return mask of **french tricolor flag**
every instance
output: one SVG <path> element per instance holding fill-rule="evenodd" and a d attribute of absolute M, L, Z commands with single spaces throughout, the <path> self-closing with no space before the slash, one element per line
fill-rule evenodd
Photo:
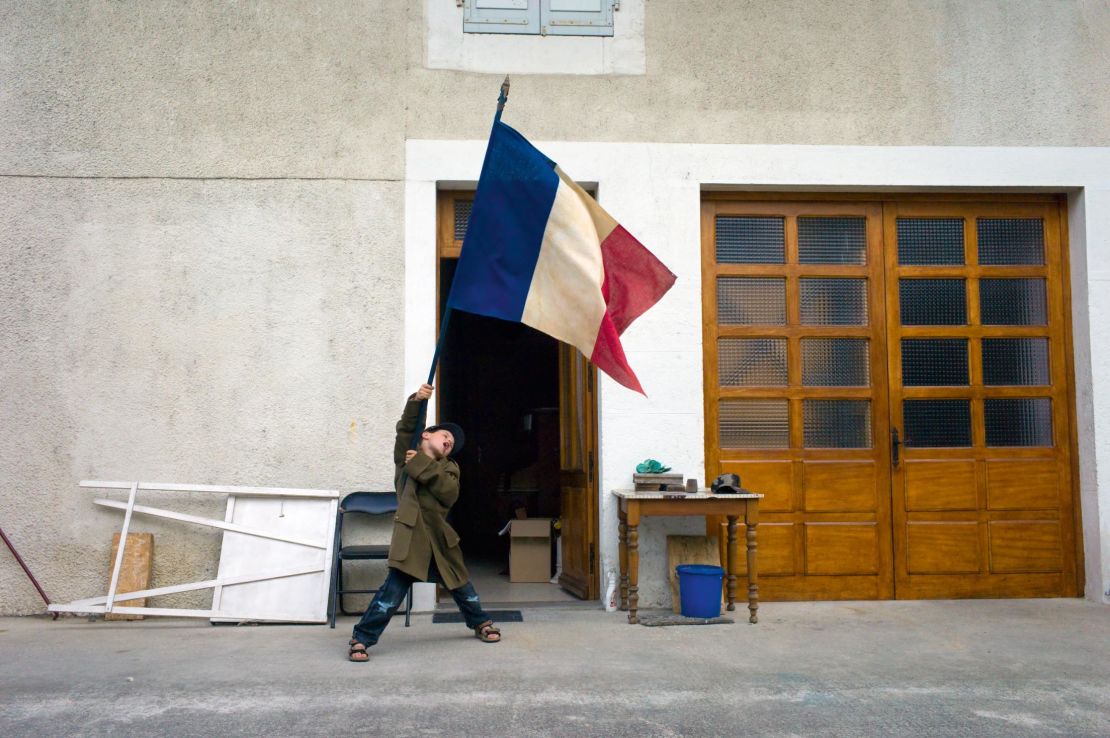
<path fill-rule="evenodd" d="M 630 324 L 668 292 L 676 276 L 608 214 L 587 193 L 515 130 L 499 121 L 494 124 L 448 302 L 448 307 L 522 323 L 578 348 L 595 365 L 625 387 L 644 393 L 627 361 L 619 337 Z"/>

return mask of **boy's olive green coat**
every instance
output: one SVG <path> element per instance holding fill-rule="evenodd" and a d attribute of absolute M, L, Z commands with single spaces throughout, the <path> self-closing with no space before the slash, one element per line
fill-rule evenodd
<path fill-rule="evenodd" d="M 431 562 L 434 557 L 440 580 L 448 589 L 457 589 L 470 581 L 459 544 L 460 539 L 445 517 L 459 496 L 459 466 L 448 457 L 438 461 L 420 451 L 406 464 L 403 457 L 410 447 L 418 416 L 420 403 L 411 396 L 396 427 L 397 431 L 394 454 L 396 467 L 395 486 L 398 490 L 398 502 L 389 554 L 388 565 L 422 581 L 427 579 Z M 399 488 L 405 472 L 408 476 L 403 488 Z"/>

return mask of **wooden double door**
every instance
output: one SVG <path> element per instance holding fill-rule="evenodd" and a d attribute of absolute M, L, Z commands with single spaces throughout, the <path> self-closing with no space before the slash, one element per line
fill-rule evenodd
<path fill-rule="evenodd" d="M 702 203 L 707 477 L 735 471 L 746 488 L 764 493 L 759 531 L 761 590 L 767 599 L 842 599 L 1070 596 L 1079 594 L 1077 525 L 1073 488 L 1074 429 L 1066 253 L 1062 204 L 1049 196 L 980 199 L 908 197 L 886 200 L 709 198 Z"/>

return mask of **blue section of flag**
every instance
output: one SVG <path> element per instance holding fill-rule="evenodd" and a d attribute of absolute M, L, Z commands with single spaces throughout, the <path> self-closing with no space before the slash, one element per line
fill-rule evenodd
<path fill-rule="evenodd" d="M 519 133 L 499 121 L 493 128 L 474 201 L 467 231 L 448 300 L 449 307 L 517 322 L 521 320 L 546 227 L 559 182 L 554 163 L 536 149 Z"/>

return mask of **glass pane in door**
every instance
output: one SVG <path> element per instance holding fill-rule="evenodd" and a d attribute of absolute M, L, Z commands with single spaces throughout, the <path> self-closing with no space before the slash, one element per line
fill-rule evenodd
<path fill-rule="evenodd" d="M 789 448 L 789 409 L 787 400 L 771 399 L 722 400 L 719 407 L 721 446 L 729 448 Z"/>
<path fill-rule="evenodd" d="M 946 265 L 961 265 L 965 263 L 964 229 L 963 218 L 898 218 L 896 223 L 898 247 L 898 263 L 904 266 Z"/>
<path fill-rule="evenodd" d="M 749 324 L 782 325 L 786 324 L 786 302 L 785 279 L 776 278 L 720 277 L 717 282 L 718 310 L 718 318 L 721 323 L 730 324 Z"/>
<path fill-rule="evenodd" d="M 799 282 L 800 315 L 802 325 L 866 325 L 868 321 L 867 298 L 867 279 L 815 278 L 801 278 Z"/>
<path fill-rule="evenodd" d="M 1044 231 L 1042 219 L 1020 218 L 979 218 L 977 222 L 979 261 L 980 265 L 1044 265 Z"/>
<path fill-rule="evenodd" d="M 1037 278 L 1025 279 L 1009 279 L 985 278 L 980 281 L 981 318 L 983 325 L 1021 325 L 1042 326 L 1047 324 L 1047 304 L 1045 280 Z"/>
<path fill-rule="evenodd" d="M 902 382 L 904 386 L 965 386 L 969 383 L 968 360 L 968 340 L 963 338 L 925 338 L 923 339 L 902 339 Z"/>
<path fill-rule="evenodd" d="M 909 399 L 903 401 L 904 442 L 907 447 L 971 447 L 971 424 L 970 401 L 965 399 Z"/>
<path fill-rule="evenodd" d="M 469 200 L 456 199 L 454 203 L 454 239 L 462 241 L 465 237 L 472 211 L 473 201 Z"/>
<path fill-rule="evenodd" d="M 716 217 L 716 252 L 718 264 L 784 264 L 785 258 L 784 218 L 779 217 L 741 217 L 720 216 Z"/>
<path fill-rule="evenodd" d="M 1052 413 L 1051 400 L 1047 398 L 989 398 L 984 401 L 986 436 L 987 446 L 1052 446 Z"/>
<path fill-rule="evenodd" d="M 984 338 L 982 342 L 983 384 L 989 386 L 1043 386 L 1050 384 L 1050 378 L 1048 354 L 1049 347 L 1047 338 L 1033 337 L 1031 338 Z"/>
<path fill-rule="evenodd" d="M 797 221 L 798 231 L 798 256 L 800 264 L 848 264 L 861 265 L 866 263 L 866 217 L 799 217 Z"/>
<path fill-rule="evenodd" d="M 803 418 L 805 446 L 809 448 L 870 448 L 872 444 L 870 401 L 866 400 L 828 400 L 808 399 L 803 401 Z"/>
<path fill-rule="evenodd" d="M 870 364 L 868 339 L 858 338 L 803 338 L 801 342 L 802 362 L 802 385 L 814 387 L 865 387 L 870 385 Z"/>
<path fill-rule="evenodd" d="M 901 279 L 899 283 L 900 315 L 901 324 L 906 326 L 967 325 L 967 309 L 965 281 L 961 279 Z"/>
<path fill-rule="evenodd" d="M 760 386 L 786 386 L 788 377 L 787 360 L 787 340 L 782 338 L 720 338 L 718 342 L 718 365 L 720 385 L 724 387 Z"/>

